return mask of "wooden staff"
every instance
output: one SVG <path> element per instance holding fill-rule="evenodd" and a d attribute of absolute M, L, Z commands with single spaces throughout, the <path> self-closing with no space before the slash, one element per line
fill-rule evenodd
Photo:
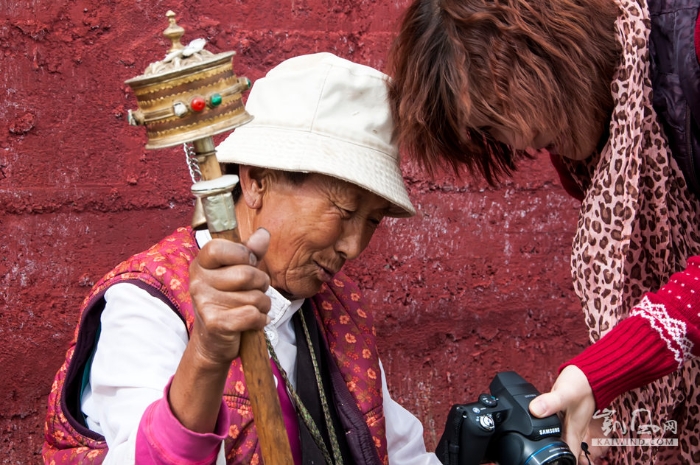
<path fill-rule="evenodd" d="M 125 82 L 134 90 L 140 109 L 129 112 L 129 124 L 146 126 L 148 137 L 147 149 L 156 149 L 191 143 L 194 147 L 194 155 L 201 177 L 191 188 L 201 202 L 208 227 L 213 237 L 240 242 L 231 192 L 239 180 L 231 174 L 223 177 L 215 153 L 213 135 L 229 131 L 251 120 L 242 103 L 241 92 L 250 88 L 250 80 L 235 76 L 232 66 L 233 51 L 214 55 L 203 48 L 206 41 L 198 38 L 185 47 L 179 42 L 185 30 L 176 24 L 174 12 L 166 13 L 170 24 L 163 34 L 171 40 L 171 47 L 163 60 L 149 65 L 143 75 Z M 240 354 L 263 459 L 267 465 L 294 465 L 293 459 L 284 423 L 263 331 L 246 331 L 241 334 Z"/>
<path fill-rule="evenodd" d="M 275 384 L 263 331 L 251 331 L 242 332 L 239 352 L 249 393 L 264 462 L 271 465 L 293 465 L 293 460 Z M 192 185 L 192 192 L 201 199 L 205 217 L 212 237 L 227 239 L 236 242 L 240 241 L 231 192 L 238 182 L 238 177 L 234 175 L 222 176 L 219 164 L 215 156 L 215 149 L 213 139 L 209 137 L 192 142 L 203 180 Z"/>

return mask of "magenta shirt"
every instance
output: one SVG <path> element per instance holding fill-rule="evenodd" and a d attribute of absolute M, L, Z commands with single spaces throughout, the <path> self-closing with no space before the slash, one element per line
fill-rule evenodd
<path fill-rule="evenodd" d="M 168 394 L 172 381 L 172 377 L 164 390 L 163 397 L 149 406 L 144 413 L 139 424 L 136 441 L 135 462 L 140 465 L 211 464 L 215 462 L 223 441 L 227 437 L 230 421 L 227 406 L 222 399 L 214 433 L 197 433 L 185 428 L 173 414 L 168 401 Z M 289 398 L 277 367 L 272 364 L 274 376 L 277 382 L 277 390 L 281 403 L 283 417 L 295 464 L 301 465 L 301 450 L 296 412 Z"/>

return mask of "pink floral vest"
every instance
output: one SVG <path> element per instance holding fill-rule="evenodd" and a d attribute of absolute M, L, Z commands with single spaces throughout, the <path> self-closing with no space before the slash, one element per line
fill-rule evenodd
<path fill-rule="evenodd" d="M 181 317 L 191 332 L 194 316 L 188 288 L 188 266 L 199 251 L 191 228 L 180 228 L 150 249 L 123 262 L 98 282 L 84 301 L 81 310 L 80 322 L 67 352 L 65 362 L 56 375 L 49 397 L 43 451 L 44 462 L 54 464 L 101 464 L 107 452 L 107 446 L 102 436 L 87 429 L 81 419 L 80 402 L 83 374 L 97 339 L 100 315 L 104 307 L 104 294 L 110 286 L 119 282 L 129 282 L 138 285 L 169 304 Z M 376 451 L 377 455 L 362 461 L 388 464 L 385 430 L 385 420 L 382 405 L 382 391 L 372 314 L 363 310 L 364 302 L 357 287 L 344 275 L 338 274 L 329 287 L 324 285 L 318 294 L 312 298 L 312 305 L 332 356 L 344 379 L 347 391 L 355 401 L 358 411 L 367 427 L 357 433 L 358 443 L 350 445 L 352 452 L 367 455 L 367 450 Z M 224 400 L 230 411 L 231 424 L 225 446 L 229 464 L 262 463 L 246 385 L 240 361 L 236 359 L 231 366 L 224 393 Z"/>

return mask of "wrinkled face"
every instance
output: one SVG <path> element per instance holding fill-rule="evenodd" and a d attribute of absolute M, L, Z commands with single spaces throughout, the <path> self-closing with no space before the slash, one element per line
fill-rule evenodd
<path fill-rule="evenodd" d="M 388 210 L 389 202 L 355 185 L 320 174 L 312 174 L 300 185 L 295 185 L 280 176 L 275 177 L 266 191 L 256 221 L 257 226 L 265 227 L 271 234 L 270 247 L 260 266 L 270 275 L 272 286 L 289 298 L 307 298 L 316 294 L 324 282 L 328 282 L 342 267 L 346 261 L 356 258 L 367 246 L 373 234 Z"/>

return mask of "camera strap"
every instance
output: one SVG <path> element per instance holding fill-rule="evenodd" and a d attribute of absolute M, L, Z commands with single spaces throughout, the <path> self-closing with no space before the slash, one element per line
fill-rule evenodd
<path fill-rule="evenodd" d="M 582 442 L 581 445 L 582 450 L 584 453 L 588 461 L 588 464 L 591 465 L 590 452 L 588 449 L 588 445 L 586 442 Z"/>

